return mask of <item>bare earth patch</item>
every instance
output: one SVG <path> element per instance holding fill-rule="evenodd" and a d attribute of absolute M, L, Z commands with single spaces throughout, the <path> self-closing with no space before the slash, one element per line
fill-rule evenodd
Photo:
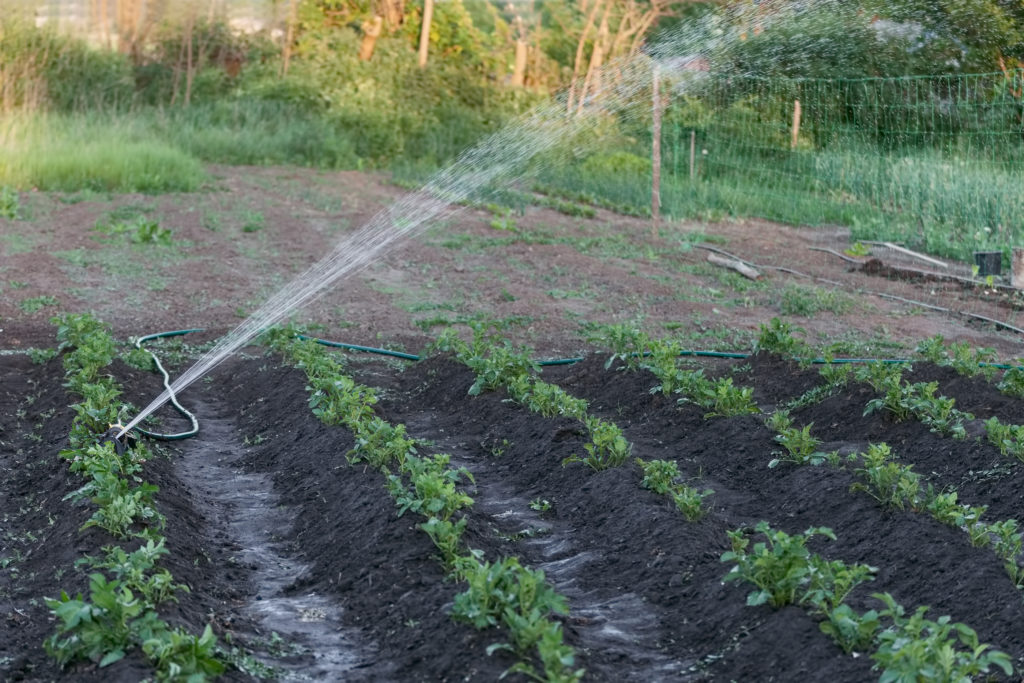
<path fill-rule="evenodd" d="M 818 345 L 838 340 L 910 345 L 933 334 L 994 348 L 1005 358 L 1018 356 L 1019 336 L 969 318 L 877 296 L 877 291 L 960 312 L 971 312 L 1017 325 L 1020 311 L 979 287 L 965 289 L 955 282 L 901 282 L 860 272 L 856 266 L 810 246 L 843 250 L 850 245 L 845 229 L 800 229 L 755 220 L 718 223 L 666 222 L 654 239 L 648 222 L 602 211 L 593 219 L 569 217 L 548 209 L 528 207 L 523 215 L 512 215 L 515 231 L 491 228 L 492 214 L 470 208 L 402 245 L 296 314 L 297 319 L 324 325 L 324 335 L 363 345 L 395 344 L 416 352 L 435 335 L 433 324 L 482 314 L 493 317 L 528 316 L 522 339 L 549 354 L 572 353 L 581 348 L 580 325 L 639 319 L 652 334 L 673 333 L 701 346 L 745 346 L 760 324 L 774 316 L 789 317 Z M 209 191 L 183 195 L 98 197 L 66 205 L 52 196 L 22 195 L 31 221 L 0 221 L 0 347 L 50 346 L 49 316 L 58 310 L 93 311 L 122 337 L 195 326 L 225 332 L 345 235 L 405 192 L 379 176 L 356 173 L 324 173 L 301 169 L 215 167 Z M 119 212 L 140 213 L 172 231 L 171 245 L 133 244 L 125 235 L 109 237 L 93 227 L 112 222 Z M 786 267 L 820 281 L 768 268 L 757 283 L 707 263 L 702 241 L 758 265 Z M 940 270 L 885 248 L 872 252 L 886 264 Z M 24 301 L 51 295 L 60 303 L 26 314 Z M 949 269 L 969 276 L 962 263 Z"/>

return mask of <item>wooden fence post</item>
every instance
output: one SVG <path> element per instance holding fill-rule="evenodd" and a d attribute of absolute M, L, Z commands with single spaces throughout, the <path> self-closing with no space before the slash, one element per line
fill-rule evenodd
<path fill-rule="evenodd" d="M 653 69 L 652 100 L 653 109 L 652 116 L 652 188 L 651 205 L 652 227 L 652 238 L 657 238 L 660 209 L 661 131 L 662 108 L 660 100 L 659 83 L 659 72 L 657 63 L 655 63 Z"/>
<path fill-rule="evenodd" d="M 797 149 L 799 132 L 801 117 L 801 106 L 799 100 L 794 100 L 793 116 L 791 138 L 791 149 L 793 150 Z"/>
<path fill-rule="evenodd" d="M 691 181 L 695 179 L 695 169 L 696 147 L 696 131 L 691 129 L 690 144 L 689 169 L 689 176 Z"/>
<path fill-rule="evenodd" d="M 1020 289 L 1024 289 L 1024 247 L 1013 247 L 1011 258 L 1011 283 L 1014 288 Z"/>

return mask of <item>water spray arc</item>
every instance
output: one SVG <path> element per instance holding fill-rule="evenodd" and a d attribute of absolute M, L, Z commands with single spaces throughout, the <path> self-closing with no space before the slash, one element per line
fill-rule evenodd
<path fill-rule="evenodd" d="M 597 88 L 592 90 L 569 111 L 564 95 L 536 108 L 461 155 L 452 165 L 434 174 L 424 187 L 377 213 L 366 224 L 338 242 L 329 254 L 293 279 L 217 343 L 119 431 L 118 439 L 173 397 L 197 380 L 263 331 L 284 319 L 288 314 L 322 294 L 334 284 L 368 266 L 385 251 L 459 209 L 460 204 L 485 188 L 506 186 L 524 175 L 530 161 L 543 153 L 548 161 L 574 154 L 573 142 L 585 138 L 596 143 L 595 133 L 608 115 L 627 117 L 650 115 L 650 108 L 643 105 L 651 88 L 654 60 L 664 60 L 679 54 L 708 54 L 720 51 L 738 40 L 737 36 L 756 11 L 759 22 L 766 20 L 763 9 L 744 5 L 725 17 L 675 32 L 646 53 L 606 63 Z"/>

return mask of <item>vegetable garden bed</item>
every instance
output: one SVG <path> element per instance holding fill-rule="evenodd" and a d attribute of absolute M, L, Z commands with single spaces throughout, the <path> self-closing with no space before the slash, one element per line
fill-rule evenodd
<path fill-rule="evenodd" d="M 908 382 L 938 381 L 939 391 L 974 416 L 963 439 L 941 436 L 917 419 L 896 422 L 884 410 L 863 414 L 876 392 L 856 380 L 790 412 L 793 426 L 811 425 L 821 451 L 839 451 L 840 465 L 769 464 L 782 448 L 765 415 L 824 382 L 819 372 L 762 352 L 748 360 L 705 362 L 707 378 L 729 377 L 737 387 L 750 387 L 762 413 L 713 418 L 704 407 L 650 390 L 660 382 L 649 370 L 604 366 L 608 354 L 595 351 L 580 363 L 545 369 L 541 378 L 586 403 L 587 415 L 618 427 L 631 447 L 628 461 L 599 469 L 578 461 L 593 436 L 576 416 L 541 417 L 499 385 L 470 396 L 475 372 L 451 355 L 434 356 L 399 370 L 395 361 L 349 363 L 344 371 L 377 397 L 367 416 L 403 426 L 419 457 L 449 453 L 451 468 L 466 468 L 456 487 L 473 499 L 451 518 L 466 520 L 460 543 L 488 561 L 514 556 L 567 600 L 569 614 L 547 613 L 573 655 L 564 672 L 585 669 L 584 681 L 872 679 L 880 640 L 847 654 L 820 628 L 823 615 L 810 597 L 792 605 L 746 604 L 757 588 L 743 580 L 723 581 L 736 562 L 721 559 L 746 537 L 748 553 L 767 538 L 753 529 L 762 520 L 793 538 L 811 528 L 828 527 L 836 537 L 810 536 L 805 548 L 827 560 L 872 566 L 871 579 L 853 587 L 843 602 L 857 614 L 886 608 L 873 594 L 888 593 L 909 615 L 927 605 L 926 620 L 960 622 L 1019 669 L 1024 655 L 1024 598 L 991 546 L 911 505 L 890 506 L 861 490 L 853 456 L 881 441 L 937 491 L 956 491 L 961 503 L 985 507 L 986 521 L 1012 520 L 1024 509 L 1024 463 L 989 444 L 982 421 L 996 415 L 1004 424 L 1024 424 L 1024 401 L 999 393 L 994 382 L 921 362 L 903 373 Z M 325 425 L 310 411 L 309 379 L 277 354 L 254 353 L 231 361 L 193 389 L 191 400 L 219 421 L 192 440 L 177 442 L 143 464 L 143 477 L 161 489 L 155 495 L 170 553 L 161 564 L 190 589 L 159 611 L 169 624 L 198 635 L 210 623 L 233 681 L 268 674 L 265 665 L 349 680 L 494 680 L 521 661 L 540 673 L 555 671 L 533 651 L 517 653 L 506 621 L 481 630 L 451 614 L 467 583 L 448 566 L 413 510 L 399 516 L 384 470 L 347 456 L 359 445 L 347 427 Z M 87 589 L 87 578 L 75 561 L 111 542 L 96 529 L 79 532 L 90 511 L 64 497 L 80 486 L 56 453 L 66 445 L 72 415 L 59 358 L 37 366 L 24 355 L 0 356 L 0 488 L 4 537 L 0 565 L 0 673 L 12 680 L 137 680 L 153 671 L 137 649 L 102 670 L 91 662 L 72 662 L 62 672 L 41 647 L 56 626 L 43 599 Z M 215 491 L 232 484 L 225 471 L 250 485 L 264 476 L 273 492 L 266 505 L 283 509 L 278 528 L 266 529 L 264 546 L 299 569 L 283 596 L 318 596 L 329 607 L 292 614 L 294 629 L 271 633 L 252 605 L 279 597 L 261 593 L 259 554 L 247 554 L 237 535 L 237 503 Z M 708 494 L 695 521 L 652 487 L 636 460 L 674 462 L 681 482 Z M 123 398 L 140 404 L 156 393 L 157 379 L 117 361 L 107 369 L 123 387 Z M 344 636 L 329 642 L 309 635 L 318 628 Z M 896 618 L 882 616 L 881 626 L 892 631 Z"/>

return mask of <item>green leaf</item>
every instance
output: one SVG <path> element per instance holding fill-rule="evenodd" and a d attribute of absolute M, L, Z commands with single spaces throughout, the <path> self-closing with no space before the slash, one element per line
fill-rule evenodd
<path fill-rule="evenodd" d="M 750 593 L 747 598 L 746 604 L 749 606 L 758 606 L 766 603 L 770 597 L 770 593 L 766 591 L 762 590 Z"/>
<path fill-rule="evenodd" d="M 99 663 L 99 667 L 102 668 L 114 663 L 120 660 L 126 655 L 123 649 L 117 649 L 106 654 Z"/>

